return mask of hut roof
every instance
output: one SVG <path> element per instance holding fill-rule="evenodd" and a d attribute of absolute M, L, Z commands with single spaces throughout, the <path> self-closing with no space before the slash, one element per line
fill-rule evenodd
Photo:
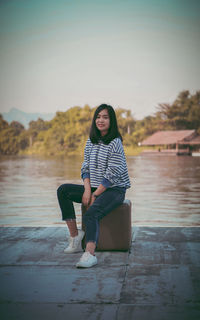
<path fill-rule="evenodd" d="M 181 143 L 183 144 L 188 144 L 192 145 L 199 144 L 200 146 L 200 135 L 198 135 L 194 137 L 193 138 L 188 140 L 186 138 L 186 140 Z"/>
<path fill-rule="evenodd" d="M 195 133 L 195 130 L 179 130 L 177 131 L 159 131 L 155 133 L 151 136 L 142 141 L 141 145 L 166 145 L 180 143 L 185 140 L 189 140 L 193 138 Z"/>

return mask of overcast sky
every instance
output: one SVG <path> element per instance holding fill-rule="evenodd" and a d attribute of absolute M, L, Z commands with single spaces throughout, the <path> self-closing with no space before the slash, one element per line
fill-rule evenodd
<path fill-rule="evenodd" d="M 110 104 L 115 108 L 120 107 L 132 110 L 132 114 L 138 119 L 154 113 L 158 103 L 174 101 L 180 91 L 188 89 L 192 93 L 200 89 L 200 1 L 195 0 L 66 0 L 0 0 L 0 111 L 4 112 L 15 107 L 27 112 L 47 112 L 64 111 L 70 107 L 88 104 L 93 107 L 105 102 Z"/>

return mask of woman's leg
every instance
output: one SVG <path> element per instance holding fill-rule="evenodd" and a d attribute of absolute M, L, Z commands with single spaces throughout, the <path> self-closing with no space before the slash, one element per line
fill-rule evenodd
<path fill-rule="evenodd" d="M 109 213 L 115 208 L 122 203 L 125 197 L 125 193 L 115 189 L 108 189 L 103 193 L 101 194 L 89 208 L 86 212 L 83 218 L 86 228 L 86 249 L 84 253 L 79 261 L 75 266 L 85 268 L 91 267 L 97 264 L 97 259 L 94 254 L 97 242 L 98 242 L 99 226 L 99 220 L 101 219 Z"/>
<path fill-rule="evenodd" d="M 66 223 L 70 233 L 71 238 L 72 237 L 76 237 L 78 234 L 78 230 L 77 226 L 76 219 L 72 219 L 74 220 L 66 220 Z"/>
<path fill-rule="evenodd" d="M 74 208 L 73 202 L 81 203 L 82 201 L 82 197 L 84 190 L 84 186 L 80 185 L 72 184 L 62 184 L 57 190 L 57 194 L 58 200 L 62 214 L 62 220 L 66 221 L 70 234 L 71 237 L 75 237 L 78 235 L 78 231 L 76 222 L 76 218 Z"/>
<path fill-rule="evenodd" d="M 87 242 L 85 251 L 91 253 L 89 254 L 94 255 L 95 253 L 96 246 L 96 242 Z"/>

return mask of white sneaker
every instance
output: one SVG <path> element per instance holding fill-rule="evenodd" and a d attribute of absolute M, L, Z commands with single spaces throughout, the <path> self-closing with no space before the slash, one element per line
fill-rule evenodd
<path fill-rule="evenodd" d="M 83 230 L 78 230 L 78 235 L 74 237 L 70 237 L 69 244 L 70 245 L 66 248 L 64 250 L 65 253 L 73 253 L 82 251 L 82 248 L 81 243 L 85 233 Z"/>
<path fill-rule="evenodd" d="M 82 256 L 79 261 L 76 265 L 77 269 L 78 267 L 87 268 L 88 268 L 93 266 L 97 264 L 97 260 L 96 256 L 94 256 L 88 252 L 85 252 Z"/>

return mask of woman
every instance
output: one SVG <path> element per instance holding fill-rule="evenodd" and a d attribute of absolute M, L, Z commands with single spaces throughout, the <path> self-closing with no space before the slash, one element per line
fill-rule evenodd
<path fill-rule="evenodd" d="M 95 255 L 95 249 L 98 243 L 99 227 L 99 221 L 116 207 L 123 203 L 125 196 L 126 189 L 130 187 L 128 172 L 122 142 L 122 138 L 119 132 L 115 113 L 114 109 L 110 106 L 106 104 L 102 104 L 96 110 L 93 119 L 90 131 L 90 137 L 87 141 L 84 154 L 84 161 L 81 170 L 81 176 L 85 185 L 65 184 L 61 185 L 57 191 L 58 199 L 62 214 L 62 219 L 66 221 L 70 234 L 69 246 L 64 250 L 67 254 L 81 251 L 81 242 L 84 236 L 84 231 L 77 229 L 76 218 L 74 210 L 73 202 L 81 203 L 88 208 L 82 219 L 86 228 L 86 248 L 80 260 L 76 265 L 78 267 L 91 267 L 97 263 L 97 259 Z"/>

